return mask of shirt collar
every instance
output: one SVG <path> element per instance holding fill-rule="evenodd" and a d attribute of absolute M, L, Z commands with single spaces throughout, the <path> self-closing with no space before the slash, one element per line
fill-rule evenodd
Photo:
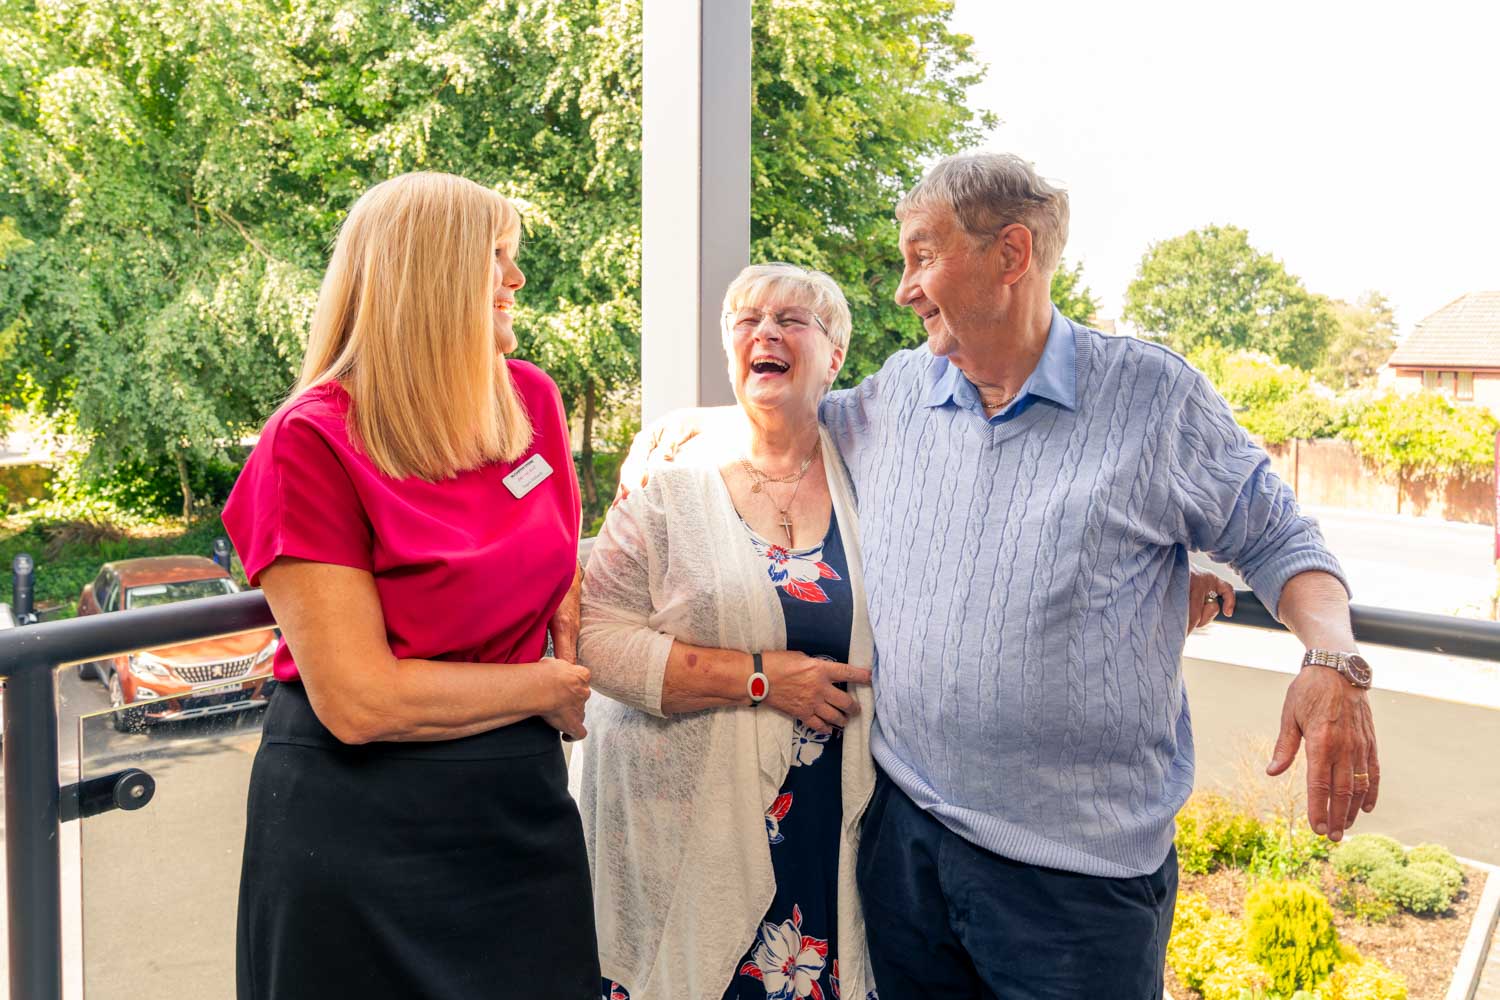
<path fill-rule="evenodd" d="M 1045 398 L 1070 410 L 1076 409 L 1077 351 L 1072 325 L 1054 305 L 1047 341 L 1037 365 L 1015 397 L 1016 403 L 1029 396 Z M 929 369 L 930 388 L 924 404 L 929 407 L 942 406 L 952 402 L 968 409 L 978 404 L 977 392 L 961 371 L 942 358 L 934 358 Z"/>

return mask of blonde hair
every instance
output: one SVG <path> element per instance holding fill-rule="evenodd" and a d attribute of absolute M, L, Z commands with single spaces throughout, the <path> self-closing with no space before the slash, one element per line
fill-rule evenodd
<path fill-rule="evenodd" d="M 515 460 L 530 446 L 532 424 L 511 383 L 505 359 L 497 350 L 492 319 L 495 244 L 499 242 L 513 255 L 519 242 L 521 220 L 515 208 L 498 193 L 451 174 L 418 172 L 387 179 L 360 196 L 342 225 L 321 288 L 296 394 L 331 381 L 340 381 L 351 397 L 350 435 L 384 475 L 437 481 L 489 462 Z"/>
<path fill-rule="evenodd" d="M 1012 154 L 975 152 L 952 155 L 938 162 L 897 202 L 896 218 L 903 222 L 908 213 L 939 204 L 949 208 L 969 235 L 987 245 L 1008 225 L 1020 223 L 1032 233 L 1034 262 L 1041 273 L 1049 275 L 1057 269 L 1068 235 L 1070 215 L 1068 192 L 1047 182 L 1036 173 L 1032 164 Z"/>
<path fill-rule="evenodd" d="M 851 315 L 845 296 L 836 281 L 826 273 L 783 262 L 772 262 L 747 266 L 729 285 L 723 301 L 723 311 L 726 316 L 747 305 L 752 305 L 785 293 L 793 302 L 811 310 L 823 324 L 826 334 L 835 347 L 847 353 L 852 327 Z M 728 336 L 727 318 L 723 333 Z"/>

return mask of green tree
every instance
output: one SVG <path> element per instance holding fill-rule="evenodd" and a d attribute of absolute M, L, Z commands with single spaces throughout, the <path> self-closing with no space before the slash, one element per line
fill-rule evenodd
<path fill-rule="evenodd" d="M 1069 268 L 1065 263 L 1061 263 L 1051 278 L 1051 300 L 1065 316 L 1081 324 L 1088 324 L 1097 314 L 1099 302 L 1092 292 L 1083 282 L 1083 266 L 1081 262 Z"/>
<path fill-rule="evenodd" d="M 1190 356 L 1191 363 L 1205 374 L 1231 406 L 1240 425 L 1270 445 L 1297 438 L 1304 439 L 1332 436 L 1342 427 L 1342 408 L 1329 390 L 1315 386 L 1311 377 L 1304 371 L 1276 361 L 1264 353 L 1249 351 L 1230 351 L 1213 344 L 1206 344 Z"/>
<path fill-rule="evenodd" d="M 449 170 L 495 185 L 533 206 L 537 228 L 525 261 L 534 276 L 525 301 L 549 323 L 532 323 L 522 351 L 545 355 L 538 342 L 565 329 L 582 360 L 610 378 L 628 377 L 638 298 L 639 47 L 615 41 L 639 36 L 639 2 L 552 0 L 527 4 L 526 17 L 485 0 L 397 5 L 362 0 L 336 5 L 237 0 L 59 3 L 0 0 L 4 28 L 0 74 L 0 209 L 20 239 L 5 239 L 0 306 L 5 402 L 26 402 L 65 419 L 86 440 L 95 466 L 165 459 L 179 468 L 186 514 L 191 510 L 188 465 L 214 457 L 262 420 L 291 386 L 326 251 L 339 220 L 357 195 L 378 180 L 412 168 Z"/>
<path fill-rule="evenodd" d="M 1352 303 L 1336 300 L 1332 304 L 1338 323 L 1338 327 L 1317 370 L 1319 379 L 1337 388 L 1350 388 L 1369 382 L 1390 357 L 1396 347 L 1396 325 L 1393 310 L 1383 295 L 1371 290 Z"/>
<path fill-rule="evenodd" d="M 496 186 L 523 206 L 527 228 L 521 259 L 529 280 L 518 310 L 519 354 L 545 365 L 584 424 L 582 478 L 592 499 L 595 425 L 639 377 L 641 0 L 438 0 L 411 3 L 293 0 L 0 0 L 0 404 L 35 406 L 77 430 L 97 468 L 140 462 L 176 466 L 189 514 L 193 466 L 214 460 L 259 424 L 291 387 L 329 243 L 348 205 L 374 182 L 411 169 L 447 170 Z M 928 159 L 969 143 L 990 120 L 964 109 L 965 89 L 978 76 L 968 38 L 951 32 L 948 0 L 754 4 L 752 257 L 786 259 L 830 270 L 848 292 L 856 316 L 848 379 L 872 371 L 892 349 L 920 339 L 917 325 L 890 301 L 898 272 L 892 204 Z"/>
<path fill-rule="evenodd" d="M 1144 255 L 1137 276 L 1127 290 L 1124 316 L 1150 335 L 1186 356 L 1205 343 L 1264 352 L 1279 361 L 1310 370 L 1320 361 L 1337 325 L 1327 300 L 1310 292 L 1274 258 L 1250 246 L 1247 231 L 1231 226 L 1209 226 L 1152 245 Z"/>
<path fill-rule="evenodd" d="M 975 142 L 994 119 L 965 108 L 966 89 L 979 78 L 970 37 L 949 31 L 952 0 L 814 0 L 805 3 L 753 3 L 751 260 L 784 260 L 830 272 L 846 293 L 854 322 L 851 343 L 840 384 L 849 384 L 878 369 L 892 351 L 921 342 L 924 336 L 913 316 L 892 301 L 900 273 L 894 203 L 919 178 L 925 163 Z"/>

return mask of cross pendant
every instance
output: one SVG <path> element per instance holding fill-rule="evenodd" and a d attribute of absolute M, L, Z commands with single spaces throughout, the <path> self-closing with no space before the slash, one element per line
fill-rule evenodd
<path fill-rule="evenodd" d="M 788 548 L 791 548 L 793 543 L 792 527 L 787 510 L 780 511 L 781 517 L 780 523 L 788 539 Z"/>

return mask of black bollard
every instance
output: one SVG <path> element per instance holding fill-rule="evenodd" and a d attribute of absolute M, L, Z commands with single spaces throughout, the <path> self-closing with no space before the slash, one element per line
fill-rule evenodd
<path fill-rule="evenodd" d="M 14 557 L 12 564 L 13 578 L 12 612 L 17 626 L 33 624 L 37 621 L 34 611 L 34 561 L 28 553 L 20 553 Z"/>

